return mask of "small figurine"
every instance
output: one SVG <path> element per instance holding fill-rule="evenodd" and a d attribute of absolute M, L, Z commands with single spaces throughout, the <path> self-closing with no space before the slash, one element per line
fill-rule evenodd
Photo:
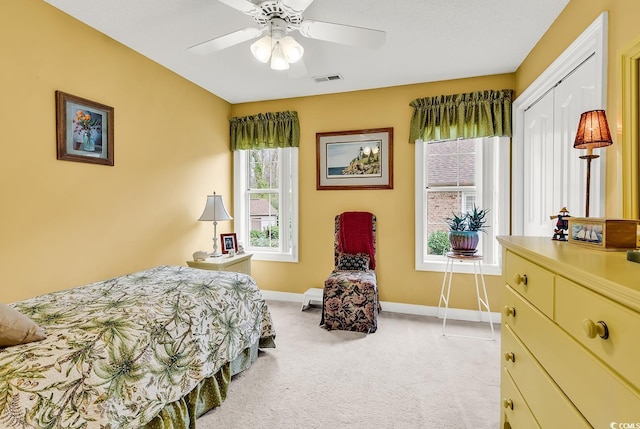
<path fill-rule="evenodd" d="M 208 253 L 204 251 L 196 251 L 193 255 L 193 260 L 196 261 L 203 261 L 208 257 Z"/>
<path fill-rule="evenodd" d="M 561 241 L 567 241 L 568 221 L 569 213 L 566 207 L 563 207 L 560 211 L 558 215 L 550 216 L 551 221 L 552 220 L 557 218 L 556 226 L 552 240 Z"/>

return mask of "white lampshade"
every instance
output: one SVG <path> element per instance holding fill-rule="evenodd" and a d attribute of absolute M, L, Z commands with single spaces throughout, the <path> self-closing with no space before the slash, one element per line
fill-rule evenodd
<path fill-rule="evenodd" d="M 285 70 L 289 69 L 289 64 L 294 63 L 300 60 L 304 53 L 304 49 L 292 36 L 287 36 L 288 26 L 287 22 L 283 19 L 275 17 L 270 20 L 269 34 L 259 39 L 250 46 L 251 51 L 254 57 L 261 62 L 266 63 L 270 61 L 271 68 L 275 70 Z"/>
<path fill-rule="evenodd" d="M 231 220 L 233 219 L 229 214 L 226 209 L 223 202 L 221 195 L 216 195 L 214 191 L 214 195 L 208 195 L 206 203 L 204 210 L 198 221 L 220 221 Z"/>
<path fill-rule="evenodd" d="M 213 252 L 210 256 L 217 257 L 222 256 L 218 250 L 217 239 L 217 222 L 230 220 L 234 219 L 229 214 L 224 206 L 222 197 L 214 192 L 213 195 L 208 195 L 204 210 L 198 221 L 212 221 L 214 226 L 213 247 Z"/>
<path fill-rule="evenodd" d="M 252 53 L 256 59 L 263 63 L 267 63 L 271 57 L 272 41 L 271 37 L 267 35 L 253 43 L 250 47 Z"/>
<path fill-rule="evenodd" d="M 273 49 L 271 59 L 271 68 L 275 70 L 284 70 L 289 69 L 289 64 L 286 59 L 283 50 L 282 46 L 278 40 Z"/>
<path fill-rule="evenodd" d="M 282 47 L 286 60 L 290 63 L 295 63 L 301 59 L 304 53 L 304 49 L 293 37 L 289 36 L 285 36 L 279 41 Z"/>

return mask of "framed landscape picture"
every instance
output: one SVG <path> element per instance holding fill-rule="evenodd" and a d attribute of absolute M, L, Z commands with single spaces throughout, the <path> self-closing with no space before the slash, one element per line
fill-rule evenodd
<path fill-rule="evenodd" d="M 114 166 L 114 143 L 113 138 L 114 118 L 114 108 L 60 91 L 56 91 L 56 115 L 57 159 Z"/>
<path fill-rule="evenodd" d="M 317 190 L 362 189 L 393 189 L 393 128 L 379 128 L 374 129 L 319 133 L 316 134 L 317 156 Z"/>

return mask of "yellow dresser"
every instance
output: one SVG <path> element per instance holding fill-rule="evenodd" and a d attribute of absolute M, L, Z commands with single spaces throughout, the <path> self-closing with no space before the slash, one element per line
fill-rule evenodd
<path fill-rule="evenodd" d="M 609 252 L 586 248 L 541 237 L 499 236 L 498 241 L 503 246 L 504 307 L 502 317 L 501 427 L 518 429 L 541 428 L 640 428 L 640 264 L 626 260 L 626 252 Z"/>

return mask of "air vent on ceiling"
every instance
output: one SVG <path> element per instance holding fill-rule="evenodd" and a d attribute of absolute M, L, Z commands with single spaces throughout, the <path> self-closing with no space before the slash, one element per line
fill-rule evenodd
<path fill-rule="evenodd" d="M 339 74 L 334 74 L 330 75 L 320 76 L 313 77 L 314 81 L 317 83 L 332 81 L 341 80 L 343 79 L 341 75 Z"/>

